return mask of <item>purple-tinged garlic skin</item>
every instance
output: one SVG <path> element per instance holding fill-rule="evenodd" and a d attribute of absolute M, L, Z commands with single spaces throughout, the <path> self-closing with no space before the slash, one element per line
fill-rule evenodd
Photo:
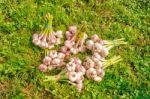
<path fill-rule="evenodd" d="M 65 47 L 69 48 L 73 48 L 72 47 L 74 43 L 72 41 L 68 40 L 66 40 L 65 43 Z"/>
<path fill-rule="evenodd" d="M 100 53 L 102 57 L 104 57 L 108 56 L 109 52 L 110 51 L 106 48 L 104 47 L 102 48 Z"/>
<path fill-rule="evenodd" d="M 101 77 L 104 77 L 105 73 L 106 72 L 102 69 L 97 69 L 96 72 L 97 70 L 97 75 Z"/>
<path fill-rule="evenodd" d="M 75 63 L 71 62 L 69 62 L 66 66 L 67 70 L 70 72 L 75 71 L 76 65 Z"/>
<path fill-rule="evenodd" d="M 94 45 L 94 50 L 98 52 L 101 52 L 102 46 L 101 44 L 96 42 Z"/>
<path fill-rule="evenodd" d="M 86 57 L 86 58 L 83 63 L 83 65 L 86 69 L 93 68 L 95 64 L 93 60 L 89 57 Z"/>
<path fill-rule="evenodd" d="M 103 67 L 103 65 L 101 61 L 99 61 L 95 63 L 95 68 L 98 69 Z"/>
<path fill-rule="evenodd" d="M 96 42 L 101 39 L 99 37 L 97 34 L 95 34 L 90 38 L 95 42 Z"/>
<path fill-rule="evenodd" d="M 76 33 L 77 31 L 77 27 L 75 26 L 71 26 L 70 25 L 69 30 L 71 33 Z"/>
<path fill-rule="evenodd" d="M 70 48 L 70 52 L 74 54 L 76 54 L 80 51 L 78 49 L 74 48 Z"/>
<path fill-rule="evenodd" d="M 92 56 L 92 60 L 95 62 L 101 61 L 97 58 Z"/>
<path fill-rule="evenodd" d="M 66 31 L 66 36 L 67 40 L 71 40 L 74 35 L 75 34 L 68 31 Z"/>
<path fill-rule="evenodd" d="M 47 70 L 47 66 L 44 64 L 40 64 L 39 66 L 39 70 L 43 72 L 46 72 Z"/>
<path fill-rule="evenodd" d="M 97 58 L 99 60 L 103 59 L 102 58 L 100 54 L 96 52 L 94 52 L 93 55 L 93 57 Z"/>
<path fill-rule="evenodd" d="M 56 58 L 52 60 L 52 64 L 55 65 L 60 65 L 61 61 L 60 59 Z"/>
<path fill-rule="evenodd" d="M 89 68 L 86 72 L 86 76 L 90 79 L 91 79 L 97 76 L 97 74 L 96 69 L 93 68 Z"/>
<path fill-rule="evenodd" d="M 49 56 L 45 56 L 44 60 L 43 58 L 43 63 L 46 65 L 50 65 L 51 64 L 51 60 L 52 60 Z"/>
<path fill-rule="evenodd" d="M 57 57 L 60 59 L 64 59 L 65 58 L 65 54 L 60 52 L 60 54 L 59 52 Z"/>
<path fill-rule="evenodd" d="M 75 72 L 69 72 L 69 79 L 71 82 L 75 82 L 77 80 L 78 76 L 79 75 Z"/>

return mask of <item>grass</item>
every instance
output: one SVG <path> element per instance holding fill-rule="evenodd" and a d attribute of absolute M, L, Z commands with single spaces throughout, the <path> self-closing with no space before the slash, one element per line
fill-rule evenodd
<path fill-rule="evenodd" d="M 150 0 L 42 0 L 0 0 L 0 99 L 25 99 L 23 98 L 31 99 L 79 99 L 119 99 L 150 99 L 150 67 L 149 69 L 150 63 L 149 61 L 150 57 L 149 35 L 150 31 Z M 85 80 L 84 84 L 85 84 L 84 90 L 82 93 L 78 93 L 75 87 L 71 86 L 67 83 L 63 82 L 50 82 L 44 83 L 42 80 L 45 74 L 39 72 L 37 68 L 40 63 L 43 56 L 43 52 L 40 48 L 33 45 L 31 41 L 32 34 L 33 34 L 41 30 L 41 29 L 44 24 L 43 16 L 49 12 L 54 16 L 53 26 L 55 30 L 61 29 L 65 31 L 68 26 L 73 25 L 77 25 L 81 23 L 81 21 L 87 21 L 89 25 L 87 31 L 88 35 L 91 35 L 95 33 L 99 34 L 102 38 L 111 40 L 116 38 L 125 38 L 129 45 L 124 45 L 116 48 L 112 50 L 110 56 L 117 55 L 121 55 L 123 61 L 115 65 L 111 68 L 107 68 L 106 74 L 103 81 L 99 83 L 89 80 Z"/>

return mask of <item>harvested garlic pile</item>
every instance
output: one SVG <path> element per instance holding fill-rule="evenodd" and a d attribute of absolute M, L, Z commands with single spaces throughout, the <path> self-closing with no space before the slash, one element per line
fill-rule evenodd
<path fill-rule="evenodd" d="M 54 80 L 55 81 L 59 81 L 64 80 L 71 84 L 75 85 L 78 91 L 80 92 L 83 90 L 83 86 L 85 78 L 99 82 L 104 78 L 105 72 L 107 68 L 108 67 L 120 61 L 122 61 L 121 60 L 120 56 L 114 56 L 114 57 L 110 59 L 106 59 L 109 54 L 109 50 L 116 46 L 118 46 L 122 44 L 128 44 L 123 40 L 125 39 L 118 39 L 110 41 L 101 39 L 97 34 L 94 34 L 89 40 L 87 35 L 86 32 L 87 25 L 84 21 L 77 29 L 77 26 L 70 26 L 66 32 L 65 34 L 66 38 L 66 40 L 64 40 L 64 45 L 60 46 L 59 50 L 51 49 L 56 45 L 61 43 L 61 39 L 63 38 L 63 34 L 62 31 L 58 31 L 54 32 L 52 29 L 52 21 L 53 17 L 49 14 L 46 15 L 47 24 L 44 31 L 43 31 L 39 34 L 35 34 L 34 33 L 32 42 L 36 45 L 42 48 L 47 52 L 44 58 L 43 59 L 42 64 L 39 65 L 39 70 L 43 72 L 49 72 L 54 69 L 57 68 L 61 68 L 62 72 L 54 76 L 46 76 L 44 81 L 50 81 Z M 82 60 L 81 60 L 77 57 L 76 56 L 80 51 L 82 55 L 82 52 L 86 53 L 86 50 L 91 51 L 91 55 L 85 56 L 87 57 Z"/>

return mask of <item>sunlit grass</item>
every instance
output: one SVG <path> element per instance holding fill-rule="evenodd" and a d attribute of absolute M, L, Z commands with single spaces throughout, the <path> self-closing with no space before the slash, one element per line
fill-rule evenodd
<path fill-rule="evenodd" d="M 150 4 L 149 0 L 47 0 L 43 1 L 38 0 L 32 1 L 34 0 L 2 0 L 0 3 L 0 98 L 5 99 L 9 98 L 20 99 L 25 98 L 46 99 L 55 98 L 60 99 L 64 98 L 69 99 L 83 98 L 84 99 L 95 99 L 114 98 L 118 99 L 123 98 L 123 99 L 134 98 L 145 99 L 150 97 L 150 83 L 149 85 L 150 77 L 150 71 L 148 62 L 150 57 L 149 54 L 150 50 L 149 43 L 149 37 L 148 33 L 150 33 L 149 23 L 150 9 Z M 68 26 L 73 25 L 77 25 L 84 21 L 88 21 L 88 27 L 87 32 L 89 36 L 96 33 L 101 37 L 109 40 L 123 38 L 128 42 L 128 45 L 124 45 L 113 49 L 110 56 L 116 55 L 120 55 L 122 57 L 123 61 L 116 65 L 107 69 L 106 74 L 103 81 L 99 83 L 89 80 L 85 80 L 85 85 L 84 89 L 82 93 L 78 93 L 75 87 L 68 84 L 64 82 L 43 82 L 43 78 L 45 74 L 39 72 L 37 68 L 40 63 L 42 58 L 44 54 L 43 50 L 38 47 L 34 46 L 31 41 L 31 37 L 33 33 L 40 31 L 45 24 L 43 17 L 48 12 L 54 16 L 54 22 L 53 26 L 55 30 L 62 29 L 64 32 Z M 80 54 L 79 57 L 84 57 L 84 55 Z"/>

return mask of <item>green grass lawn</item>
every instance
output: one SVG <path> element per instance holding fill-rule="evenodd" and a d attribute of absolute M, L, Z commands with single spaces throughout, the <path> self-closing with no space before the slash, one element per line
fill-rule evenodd
<path fill-rule="evenodd" d="M 67 99 L 125 99 L 150 99 L 150 41 L 150 0 L 42 0 L 0 0 L 0 99 Z M 103 80 L 99 83 L 86 79 L 84 82 L 84 89 L 82 93 L 78 93 L 75 87 L 70 85 L 65 82 L 43 82 L 44 75 L 48 75 L 41 72 L 40 73 L 37 67 L 41 63 L 44 51 L 38 47 L 32 44 L 32 35 L 40 30 L 45 24 L 43 18 L 46 13 L 51 13 L 54 17 L 53 26 L 55 30 L 61 29 L 65 31 L 69 25 L 77 25 L 84 21 L 88 21 L 88 27 L 87 31 L 88 35 L 97 34 L 104 39 L 109 39 L 109 40 L 121 38 L 125 38 L 129 45 L 125 45 L 114 48 L 111 52 L 110 56 L 116 55 L 120 55 L 124 60 L 107 69 L 106 74 Z M 79 55 L 82 57 L 84 55 Z"/>

